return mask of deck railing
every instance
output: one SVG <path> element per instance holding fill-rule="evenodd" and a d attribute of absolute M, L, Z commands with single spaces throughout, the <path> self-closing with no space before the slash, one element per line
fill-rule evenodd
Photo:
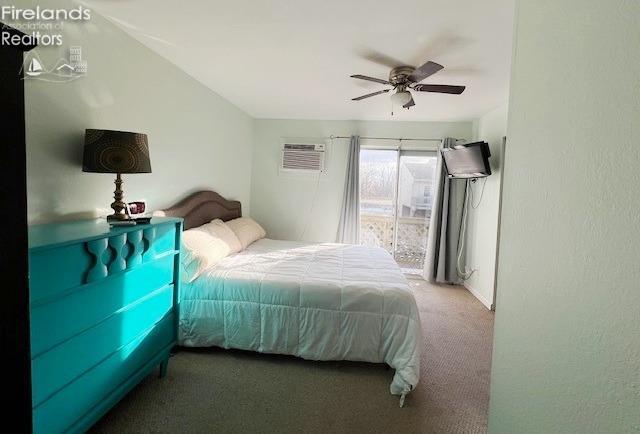
<path fill-rule="evenodd" d="M 409 217 L 399 217 L 398 222 L 397 245 L 395 255 L 396 261 L 402 266 L 408 268 L 422 268 L 424 262 L 426 241 L 429 223 L 429 219 Z M 395 221 L 394 217 L 381 215 L 363 213 L 361 216 L 360 235 L 361 243 L 365 245 L 375 246 L 384 248 L 392 254 L 394 253 L 394 227 Z"/>

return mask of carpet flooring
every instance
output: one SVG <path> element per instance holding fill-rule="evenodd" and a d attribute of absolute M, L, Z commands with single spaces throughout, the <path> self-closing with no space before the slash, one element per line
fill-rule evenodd
<path fill-rule="evenodd" d="M 389 394 L 389 385 L 394 373 L 384 365 L 349 362 L 313 362 L 292 357 L 216 349 L 182 350 L 171 358 L 167 376 L 163 379 L 150 375 L 92 428 L 93 433 L 325 433 L 486 433 L 488 404 L 493 315 L 465 289 L 453 286 L 434 286 L 420 280 L 410 280 L 420 311 L 425 339 L 421 365 L 421 378 L 416 390 L 408 396 L 404 408 L 398 407 L 398 398 Z"/>

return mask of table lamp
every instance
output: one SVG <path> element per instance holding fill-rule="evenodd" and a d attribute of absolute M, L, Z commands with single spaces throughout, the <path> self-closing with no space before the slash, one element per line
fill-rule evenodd
<path fill-rule="evenodd" d="M 83 172 L 116 174 L 114 200 L 111 207 L 115 212 L 106 219 L 120 221 L 129 219 L 126 208 L 127 204 L 123 201 L 122 174 L 145 173 L 151 173 L 147 135 L 140 133 L 95 129 L 86 129 L 83 159 Z"/>

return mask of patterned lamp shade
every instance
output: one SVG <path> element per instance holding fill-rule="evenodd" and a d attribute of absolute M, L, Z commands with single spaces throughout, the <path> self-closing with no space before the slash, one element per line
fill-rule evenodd
<path fill-rule="evenodd" d="M 150 173 L 151 169 L 147 137 L 146 134 L 110 130 L 86 129 L 83 162 L 83 172 L 123 174 L 136 173 Z"/>

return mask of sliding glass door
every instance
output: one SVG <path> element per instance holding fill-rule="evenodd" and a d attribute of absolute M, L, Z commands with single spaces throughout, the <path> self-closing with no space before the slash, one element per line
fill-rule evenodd
<path fill-rule="evenodd" d="M 397 212 L 394 249 L 394 257 L 401 267 L 410 272 L 422 273 L 426 250 L 426 243 L 432 208 L 436 161 L 436 153 L 425 151 L 401 151 L 399 160 L 398 191 L 396 206 Z"/>
<path fill-rule="evenodd" d="M 391 253 L 402 268 L 409 273 L 421 274 L 424 262 L 428 229 L 431 213 L 435 175 L 436 153 L 429 151 L 399 151 L 395 150 L 363 149 L 360 155 L 360 186 L 361 244 L 382 247 Z"/>

